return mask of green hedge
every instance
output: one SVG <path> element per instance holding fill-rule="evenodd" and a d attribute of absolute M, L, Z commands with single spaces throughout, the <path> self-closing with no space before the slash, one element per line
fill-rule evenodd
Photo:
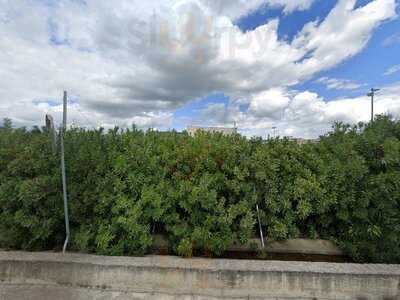
<path fill-rule="evenodd" d="M 279 240 L 299 237 L 328 239 L 334 241 L 356 261 L 400 263 L 400 123 L 382 115 L 373 123 L 354 126 L 336 124 L 332 132 L 321 138 L 320 142 L 301 145 L 285 139 L 264 141 L 260 139 L 248 139 L 239 135 L 200 134 L 193 138 L 184 133 L 113 129 L 107 132 L 100 130 L 71 129 L 66 134 L 65 143 L 71 226 L 71 247 L 76 250 L 112 255 L 135 255 L 148 253 L 154 233 L 163 234 L 170 240 L 174 253 L 187 257 L 199 252 L 217 256 L 222 254 L 234 240 L 245 243 L 258 233 L 254 206 L 259 205 L 263 228 L 269 240 Z M 8 119 L 0 129 L 0 248 L 37 250 L 58 249 L 63 245 L 64 228 L 59 155 L 52 153 L 51 136 L 43 129 L 13 129 Z"/>

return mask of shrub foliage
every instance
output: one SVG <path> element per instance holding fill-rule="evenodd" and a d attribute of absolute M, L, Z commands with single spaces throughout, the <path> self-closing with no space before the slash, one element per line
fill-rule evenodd
<path fill-rule="evenodd" d="M 262 226 L 269 240 L 279 240 L 300 237 L 329 239 L 341 246 L 355 261 L 400 263 L 400 123 L 382 115 L 374 123 L 352 126 L 336 123 L 332 132 L 320 138 L 320 142 L 301 145 L 286 139 L 247 139 L 239 135 L 226 136 L 202 133 L 193 138 L 184 133 L 131 130 L 95 130 L 73 129 L 67 131 L 65 139 L 66 157 L 71 226 L 71 246 L 76 250 L 112 255 L 135 255 L 148 253 L 154 234 L 164 234 L 169 240 L 173 252 L 183 256 L 190 256 L 197 252 L 219 256 L 235 241 L 245 243 L 257 234 L 256 204 L 260 209 Z M 62 200 L 59 155 L 52 152 L 51 135 L 43 129 L 13 129 L 10 120 L 5 120 L 0 130 L 0 248 L 40 250 L 61 248 L 64 237 L 63 204 Z"/>

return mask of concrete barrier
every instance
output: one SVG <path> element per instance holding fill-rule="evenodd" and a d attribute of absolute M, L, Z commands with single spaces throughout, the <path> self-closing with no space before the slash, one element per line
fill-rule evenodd
<path fill-rule="evenodd" d="M 229 260 L 219 259 L 186 259 L 174 257 L 152 256 L 139 258 L 117 257 L 107 257 L 78 254 L 34 253 L 18 252 L 0 252 L 0 299 L 33 299 L 165 299 L 169 300 L 204 299 L 258 299 L 281 300 L 285 299 L 318 300 L 345 300 L 349 299 L 362 300 L 376 299 L 383 300 L 400 300 L 400 265 L 370 265 L 269 261 Z"/>

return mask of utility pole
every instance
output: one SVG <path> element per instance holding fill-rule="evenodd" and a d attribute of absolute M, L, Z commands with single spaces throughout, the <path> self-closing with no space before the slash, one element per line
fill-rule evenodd
<path fill-rule="evenodd" d="M 45 119 L 46 128 L 51 137 L 52 141 L 52 145 L 53 153 L 56 154 L 57 152 L 57 133 L 54 124 L 54 120 L 52 116 L 48 114 L 46 114 Z"/>
<path fill-rule="evenodd" d="M 68 208 L 67 186 L 66 175 L 65 164 L 64 141 L 64 134 L 66 131 L 67 125 L 67 93 L 68 92 L 64 91 L 63 102 L 63 121 L 62 126 L 60 129 L 60 137 L 61 159 L 61 164 L 62 180 L 63 190 L 64 210 L 65 218 L 66 238 L 63 247 L 63 253 L 65 253 L 69 241 L 70 233 L 69 221 Z"/>
<path fill-rule="evenodd" d="M 278 130 L 276 126 L 274 126 L 273 128 L 272 126 L 273 134 L 274 139 L 277 138 L 277 134 Z"/>
<path fill-rule="evenodd" d="M 377 89 L 371 88 L 370 93 L 367 94 L 368 97 L 371 97 L 371 122 L 375 121 L 374 120 L 374 97 L 376 92 L 380 91 L 380 89 Z"/>

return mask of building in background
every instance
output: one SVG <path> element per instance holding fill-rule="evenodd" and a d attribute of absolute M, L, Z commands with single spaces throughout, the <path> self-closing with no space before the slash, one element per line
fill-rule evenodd
<path fill-rule="evenodd" d="M 319 141 L 319 139 L 306 139 L 302 138 L 286 137 L 291 141 L 293 141 L 300 145 L 306 144 L 309 143 L 318 143 Z"/>
<path fill-rule="evenodd" d="M 221 133 L 224 135 L 228 135 L 235 134 L 237 133 L 237 129 L 236 126 L 231 128 L 223 127 L 207 127 L 193 126 L 189 126 L 187 129 L 187 131 L 190 136 L 194 136 L 199 132 L 217 133 Z"/>

